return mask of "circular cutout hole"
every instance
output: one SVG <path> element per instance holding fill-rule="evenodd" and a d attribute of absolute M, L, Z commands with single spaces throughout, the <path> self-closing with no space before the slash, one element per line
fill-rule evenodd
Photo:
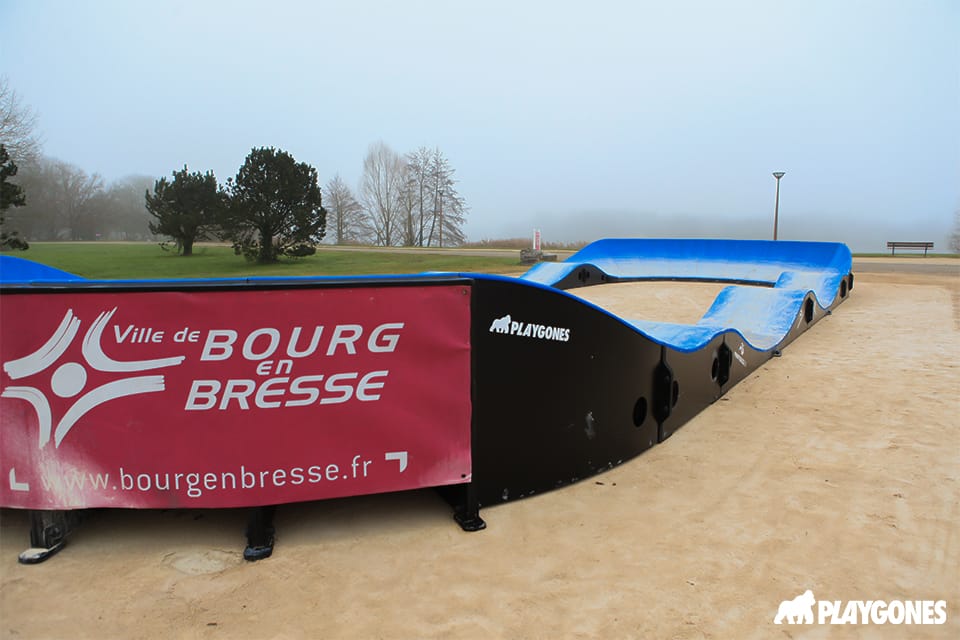
<path fill-rule="evenodd" d="M 712 362 L 711 371 L 711 376 L 712 380 L 717 381 L 719 374 L 719 369 L 720 365 L 719 356 L 715 355 Z"/>
<path fill-rule="evenodd" d="M 674 380 L 672 387 L 672 399 L 671 406 L 676 406 L 679 398 L 679 385 L 678 381 Z"/>
<path fill-rule="evenodd" d="M 636 427 L 641 426 L 646 419 L 648 407 L 647 406 L 647 401 L 645 397 L 640 397 L 636 402 L 633 411 L 633 421 Z"/>
<path fill-rule="evenodd" d="M 814 307 L 812 298 L 807 298 L 804 307 L 804 318 L 806 323 L 812 322 L 814 314 Z"/>

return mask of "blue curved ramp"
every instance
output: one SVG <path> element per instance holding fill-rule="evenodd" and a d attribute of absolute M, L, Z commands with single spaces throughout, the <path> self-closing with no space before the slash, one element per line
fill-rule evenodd
<path fill-rule="evenodd" d="M 735 331 L 754 348 L 762 351 L 773 350 L 784 341 L 810 294 L 821 310 L 828 309 L 845 297 L 850 281 L 852 258 L 849 249 L 842 243 L 748 240 L 671 239 L 604 239 L 592 243 L 561 263 L 540 263 L 522 276 L 522 280 L 562 289 L 607 283 L 663 280 L 737 283 L 720 293 L 709 310 L 697 324 L 689 325 L 633 320 L 626 321 L 647 336 L 664 345 L 688 352 L 698 350 L 723 332 Z"/>
<path fill-rule="evenodd" d="M 82 277 L 42 264 L 14 256 L 0 255 L 0 283 L 20 283 L 24 284 L 35 283 L 64 282 L 74 282 L 83 280 Z"/>

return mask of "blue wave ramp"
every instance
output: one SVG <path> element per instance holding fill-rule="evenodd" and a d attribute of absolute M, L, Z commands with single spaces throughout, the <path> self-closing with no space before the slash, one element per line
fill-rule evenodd
<path fill-rule="evenodd" d="M 720 292 L 710 309 L 695 326 L 639 320 L 625 320 L 645 335 L 662 344 L 684 351 L 696 351 L 724 332 L 735 331 L 753 348 L 763 351 L 778 349 L 785 342 L 801 311 L 811 320 L 845 298 L 853 283 L 851 252 L 841 243 L 742 240 L 669 239 L 605 239 L 590 244 L 562 263 L 539 263 L 520 279 L 560 289 L 620 282 L 656 281 L 680 281 L 732 283 Z"/>

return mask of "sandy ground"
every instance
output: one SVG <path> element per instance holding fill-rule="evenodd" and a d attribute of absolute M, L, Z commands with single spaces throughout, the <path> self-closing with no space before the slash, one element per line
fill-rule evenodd
<path fill-rule="evenodd" d="M 41 566 L 19 566 L 15 557 L 28 541 L 24 514 L 4 509 L 0 523 L 0 635 L 5 638 L 684 638 L 960 637 L 960 278 L 950 275 L 863 273 L 849 301 L 668 440 L 618 468 L 565 489 L 483 510 L 488 529 L 468 535 L 452 522 L 448 508 L 431 490 L 291 506 L 277 512 L 278 546 L 272 559 L 253 564 L 242 561 L 242 511 L 98 511 L 85 521 L 64 552 Z M 778 604 L 809 589 L 821 600 L 947 600 L 948 623 L 937 627 L 773 625 Z M 691 322 L 705 310 L 717 288 L 707 285 L 656 284 L 583 289 L 593 299 L 627 316 Z"/>

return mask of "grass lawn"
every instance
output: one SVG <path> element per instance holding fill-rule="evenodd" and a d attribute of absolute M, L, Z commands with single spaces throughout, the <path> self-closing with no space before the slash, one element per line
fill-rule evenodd
<path fill-rule="evenodd" d="M 250 263 L 226 246 L 195 246 L 193 256 L 184 257 L 162 250 L 157 244 L 111 243 L 50 243 L 36 242 L 25 252 L 11 252 L 7 254 L 41 263 L 91 279 L 199 278 L 212 277 L 399 274 L 439 271 L 494 273 L 515 273 L 523 271 L 517 259 L 505 258 L 420 253 L 414 250 L 398 252 L 342 251 L 332 247 L 323 247 L 313 256 L 266 265 Z"/>
<path fill-rule="evenodd" d="M 314 256 L 266 265 L 250 263 L 226 246 L 206 245 L 196 246 L 194 256 L 184 257 L 164 251 L 156 244 L 150 243 L 72 242 L 35 242 L 24 252 L 10 252 L 6 254 L 31 260 L 91 279 L 201 278 L 212 277 L 401 274 L 420 273 L 426 271 L 472 272 L 517 275 L 527 270 L 514 258 L 462 255 L 458 253 L 427 253 L 412 249 L 388 252 L 372 250 L 341 250 L 335 247 L 322 246 Z M 890 257 L 889 254 L 856 254 L 857 257 Z M 907 254 L 896 258 L 923 258 L 922 253 L 918 256 Z"/>

